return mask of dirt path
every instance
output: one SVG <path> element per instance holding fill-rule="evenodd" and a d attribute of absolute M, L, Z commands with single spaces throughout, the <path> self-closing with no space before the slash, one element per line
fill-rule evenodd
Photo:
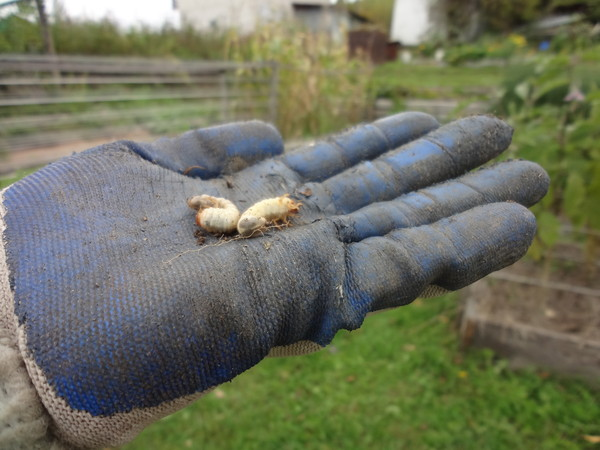
<path fill-rule="evenodd" d="M 77 140 L 58 145 L 18 151 L 8 153 L 0 156 L 0 175 L 6 175 L 18 170 L 42 166 L 57 160 L 62 157 L 88 149 L 109 142 L 121 139 L 128 139 L 142 141 L 151 141 L 157 137 L 140 130 L 134 132 L 125 136 L 115 136 L 98 139 Z"/>

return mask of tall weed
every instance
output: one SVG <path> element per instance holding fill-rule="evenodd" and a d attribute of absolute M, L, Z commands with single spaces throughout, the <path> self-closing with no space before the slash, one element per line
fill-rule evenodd
<path fill-rule="evenodd" d="M 58 18 L 52 28 L 56 49 L 59 54 L 112 55 L 133 55 L 143 57 L 172 57 L 184 59 L 223 59 L 223 52 L 224 35 L 217 33 L 202 33 L 188 25 L 178 29 L 167 24 L 158 30 L 145 26 L 134 27 L 126 30 L 121 29 L 115 22 L 105 18 L 101 21 L 73 20 Z"/>
<path fill-rule="evenodd" d="M 277 105 L 277 126 L 285 137 L 296 137 L 304 135 L 320 135 L 362 120 L 366 118 L 369 102 L 368 88 L 373 68 L 366 62 L 358 59 L 349 60 L 346 43 L 337 42 L 325 34 L 317 34 L 306 31 L 289 24 L 274 24 L 264 26 L 251 36 L 242 36 L 232 31 L 227 40 L 225 53 L 228 58 L 237 61 L 273 61 L 278 66 Z M 241 79 L 249 74 L 239 73 Z"/>

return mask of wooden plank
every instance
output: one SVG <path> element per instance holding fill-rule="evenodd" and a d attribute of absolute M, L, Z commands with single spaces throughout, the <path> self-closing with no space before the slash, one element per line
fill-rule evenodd
<path fill-rule="evenodd" d="M 600 343 L 589 340 L 574 338 L 565 334 L 517 323 L 508 323 L 496 320 L 483 315 L 471 314 L 464 317 L 462 322 L 463 332 L 463 341 L 477 347 L 494 349 L 497 353 L 509 359 L 513 367 L 517 368 L 528 367 L 535 365 L 564 374 L 570 375 L 581 376 L 600 382 Z"/>
<path fill-rule="evenodd" d="M 504 316 L 498 316 L 491 312 L 487 303 L 493 297 L 487 279 L 482 279 L 465 290 L 466 294 L 465 305 L 461 319 L 461 327 L 460 331 L 462 343 L 466 347 L 490 348 L 502 356 L 508 358 L 514 368 L 537 366 L 567 375 L 581 376 L 600 383 L 600 341 L 594 340 L 581 334 L 571 334 L 517 321 Z M 561 286 L 548 286 L 545 288 L 562 290 Z"/>
<path fill-rule="evenodd" d="M 551 289 L 563 291 L 568 293 L 588 296 L 600 299 L 600 289 L 593 289 L 582 286 L 577 286 L 564 283 L 547 280 L 539 280 L 529 277 L 510 273 L 506 271 L 498 271 L 489 275 L 490 278 L 534 286 L 546 289 Z"/>
<path fill-rule="evenodd" d="M 41 128 L 46 127 L 71 125 L 76 126 L 84 122 L 99 121 L 114 121 L 132 117 L 135 118 L 140 118 L 156 116 L 164 114 L 171 114 L 188 112 L 193 113 L 198 111 L 200 107 L 204 108 L 211 105 L 203 102 L 202 107 L 196 103 L 191 104 L 185 103 L 172 107 L 167 106 L 159 107 L 130 108 L 119 110 L 111 110 L 78 112 L 77 114 L 65 113 L 23 116 L 0 119 L 0 128 L 4 130 L 11 128 L 17 128 L 24 129 L 32 127 Z"/>
<path fill-rule="evenodd" d="M 180 84 L 184 85 L 197 84 L 217 84 L 220 77 L 215 75 L 201 76 L 191 76 L 183 75 L 179 77 L 146 77 L 142 76 L 136 77 L 78 77 L 68 78 L 62 77 L 58 79 L 50 78 L 32 78 L 28 79 L 18 78 L 4 78 L 0 77 L 0 85 L 5 86 L 46 86 L 55 85 L 59 86 L 78 85 L 110 85 L 114 84 L 123 85 L 150 84 Z M 271 77 L 252 77 L 250 78 L 243 78 L 243 83 L 264 84 L 268 84 L 272 82 Z M 226 77 L 225 80 L 229 83 L 235 83 L 240 81 L 233 77 Z"/>
<path fill-rule="evenodd" d="M 0 72 L 45 72 L 52 73 L 56 71 L 74 73 L 129 73 L 145 73 L 162 74 L 185 73 L 193 74 L 200 73 L 218 73 L 237 70 L 241 68 L 246 69 L 270 67 L 270 63 L 241 63 L 226 61 L 209 61 L 193 62 L 174 60 L 131 58 L 125 57 L 118 58 L 104 57 L 87 57 L 32 55 L 0 55 Z"/>
<path fill-rule="evenodd" d="M 0 73 L 15 72 L 23 73 L 40 72 L 49 73 L 58 72 L 62 74 L 135 74 L 139 73 L 164 74 L 217 74 L 222 73 L 228 70 L 227 68 L 195 68 L 172 65 L 137 65 L 123 62 L 121 66 L 113 65 L 104 65 L 96 63 L 85 64 L 81 63 L 62 63 L 53 65 L 42 63 L 0 62 Z"/>
<path fill-rule="evenodd" d="M 150 58 L 131 56 L 103 56 L 81 55 L 56 55 L 34 54 L 0 54 L 0 62 L 16 62 L 27 63 L 31 62 L 38 63 L 64 63 L 68 62 L 81 63 L 99 62 L 103 64 L 120 64 L 126 61 L 137 64 L 144 65 L 176 64 L 198 67 L 227 67 L 238 66 L 239 64 L 256 65 L 264 65 L 264 63 L 258 62 L 241 63 L 229 61 L 207 60 L 189 60 L 158 58 Z"/>
<path fill-rule="evenodd" d="M 97 96 L 70 96 L 18 98 L 0 98 L 0 106 L 50 105 L 76 103 L 100 103 L 117 102 L 140 101 L 147 101 L 177 99 L 187 100 L 194 99 L 215 99 L 242 96 L 245 98 L 259 98 L 266 94 L 256 93 L 248 95 L 240 91 L 232 92 L 226 92 L 187 91 L 183 92 L 169 92 L 154 94 L 147 94 L 129 95 L 125 94 Z"/>
<path fill-rule="evenodd" d="M 37 63 L 53 64 L 56 63 L 89 63 L 109 65 L 120 65 L 126 62 L 141 65 L 176 65 L 198 68 L 219 68 L 236 69 L 241 66 L 248 67 L 263 67 L 272 66 L 273 62 L 264 61 L 248 62 L 209 60 L 189 60 L 158 58 L 152 58 L 129 56 L 101 56 L 79 55 L 55 55 L 33 54 L 0 54 L 0 63 L 6 62 Z"/>

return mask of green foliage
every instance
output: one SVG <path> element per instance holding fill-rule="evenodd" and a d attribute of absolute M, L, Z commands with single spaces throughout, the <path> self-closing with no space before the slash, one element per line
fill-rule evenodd
<path fill-rule="evenodd" d="M 531 371 L 514 372 L 508 369 L 507 361 L 496 358 L 490 350 L 461 351 L 453 321 L 457 314 L 457 295 L 453 294 L 442 298 L 415 301 L 412 305 L 368 317 L 360 331 L 338 333 L 331 346 L 318 353 L 301 357 L 268 359 L 185 409 L 152 425 L 123 450 L 200 448 L 207 449 L 418 449 L 593 449 L 582 436 L 599 434 L 600 405 L 596 391 L 580 382 L 564 380 Z"/>
<path fill-rule="evenodd" d="M 600 183 L 597 179 L 600 175 L 600 126 L 600 88 L 598 80 L 593 76 L 594 70 L 587 70 L 576 57 L 563 55 L 539 57 L 534 64 L 522 68 L 508 78 L 504 86 L 504 92 L 497 109 L 507 115 L 516 130 L 512 155 L 535 161 L 542 165 L 549 173 L 552 183 L 548 196 L 535 208 L 539 221 L 538 248 L 532 249 L 535 255 L 541 255 L 544 248 L 550 247 L 556 243 L 561 220 L 566 220 L 577 226 L 600 230 Z M 595 247 L 594 237 L 588 237 L 587 247 Z"/>
<path fill-rule="evenodd" d="M 43 51 L 43 44 L 39 30 L 37 25 L 17 15 L 11 15 L 4 18 L 0 19 L 0 53 L 36 53 Z"/>
<path fill-rule="evenodd" d="M 596 0 L 551 0 L 549 10 L 560 10 L 569 9 L 575 7 L 583 8 L 583 10 L 587 18 L 592 22 L 596 22 L 600 20 L 600 1 Z"/>
<path fill-rule="evenodd" d="M 480 12 L 487 31 L 507 33 L 514 29 L 528 24 L 549 14 L 575 11 L 582 12 L 588 22 L 564 28 L 566 32 L 561 32 L 562 36 L 574 35 L 578 38 L 582 37 L 581 28 L 592 28 L 593 24 L 600 20 L 600 2 L 596 0 L 524 0 L 520 1 L 506 0 L 481 0 L 477 1 L 447 0 L 447 11 L 451 38 L 462 36 L 463 29 L 469 25 L 469 21 L 474 13 Z M 565 38 L 565 44 L 570 44 Z"/>
<path fill-rule="evenodd" d="M 483 60 L 487 55 L 487 50 L 482 44 L 464 44 L 455 46 L 448 49 L 446 53 L 445 60 L 452 65 L 459 65 L 468 62 Z"/>
<path fill-rule="evenodd" d="M 143 57 L 173 57 L 185 59 L 223 59 L 224 35 L 216 33 L 202 33 L 189 26 L 178 29 L 166 24 L 158 30 L 143 26 L 123 30 L 114 22 L 108 19 L 100 21 L 75 21 L 60 19 L 52 27 L 56 50 L 60 54 L 111 55 L 133 55 Z"/>
<path fill-rule="evenodd" d="M 524 36 L 517 34 L 510 34 L 506 36 L 487 36 L 473 43 L 453 45 L 446 50 L 446 55 L 445 59 L 448 64 L 455 65 L 460 65 L 469 62 L 480 61 L 484 59 L 509 60 L 514 57 L 524 55 L 529 49 L 527 41 Z"/>
<path fill-rule="evenodd" d="M 389 113 L 405 110 L 405 102 L 410 99 L 453 100 L 457 101 L 458 106 L 451 116 L 460 116 L 464 107 L 474 102 L 487 100 L 494 97 L 503 76 L 502 71 L 496 67 L 488 66 L 474 67 L 404 64 L 398 61 L 378 66 L 374 69 L 370 90 L 372 97 L 391 99 L 393 106 Z"/>
<path fill-rule="evenodd" d="M 113 20 L 105 19 L 100 21 L 80 20 L 71 20 L 61 17 L 57 17 L 51 28 L 57 53 L 61 54 L 122 56 L 129 55 L 144 57 L 174 57 L 184 59 L 223 59 L 224 55 L 225 35 L 217 33 L 202 33 L 187 25 L 178 30 L 168 24 L 159 29 L 142 26 L 123 30 Z M 0 53 L 41 53 L 44 49 L 38 25 L 16 14 L 0 20 Z"/>
<path fill-rule="evenodd" d="M 498 111 L 503 114 L 517 114 L 526 108 L 548 105 L 559 106 L 564 104 L 564 99 L 570 90 L 571 78 L 568 70 L 569 64 L 567 56 L 558 56 L 554 57 L 542 57 L 531 63 L 511 67 L 507 74 L 506 79 L 502 84 L 503 92 L 498 105 Z"/>
<path fill-rule="evenodd" d="M 504 31 L 511 30 L 517 25 L 529 22 L 537 18 L 543 10 L 543 0 L 522 0 L 518 1 L 508 0 L 481 0 L 481 5 L 485 21 L 493 30 L 500 31 Z"/>
<path fill-rule="evenodd" d="M 564 53 L 581 52 L 591 48 L 596 55 L 595 60 L 600 59 L 600 55 L 597 54 L 598 47 L 594 47 L 600 40 L 600 36 L 597 32 L 594 25 L 586 22 L 580 22 L 566 27 L 562 27 L 560 31 L 552 38 L 551 45 L 551 51 L 559 53 Z"/>
<path fill-rule="evenodd" d="M 484 24 L 489 31 L 496 32 L 507 32 L 516 28 L 517 26 L 525 24 L 534 20 L 541 16 L 547 9 L 547 1 L 541 0 L 523 0 L 519 1 L 507 0 L 480 0 L 475 2 L 471 1 L 457 0 L 447 0 L 447 7 L 449 24 L 452 34 L 460 35 L 463 27 L 468 26 L 470 17 L 475 13 L 481 13 Z"/>

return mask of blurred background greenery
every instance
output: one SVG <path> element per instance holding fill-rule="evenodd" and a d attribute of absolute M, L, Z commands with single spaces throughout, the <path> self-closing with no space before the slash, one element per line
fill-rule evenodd
<path fill-rule="evenodd" d="M 123 29 L 110 20 L 91 22 L 56 16 L 50 26 L 57 54 L 111 55 L 240 61 L 276 61 L 279 65 L 277 125 L 285 138 L 310 139 L 377 116 L 377 103 L 385 99 L 386 115 L 412 107 L 415 99 L 453 104 L 444 121 L 463 116 L 473 104 L 508 121 L 516 129 L 512 145 L 504 157 L 536 160 L 549 172 L 552 182 L 549 194 L 534 209 L 540 228 L 528 257 L 543 264 L 555 247 L 567 241 L 582 248 L 585 258 L 577 269 L 596 277 L 600 230 L 600 32 L 600 2 L 563 0 L 480 0 L 486 30 L 477 39 L 466 41 L 459 34 L 467 2 L 449 1 L 450 38 L 435 38 L 406 50 L 411 58 L 374 65 L 362 55 L 349 59 L 347 44 L 288 24 L 269 24 L 248 35 L 230 29 L 212 33 L 200 32 L 189 26 Z M 600 440 L 600 400 L 598 383 L 561 377 L 541 369 L 510 371 L 507 362 L 489 350 L 462 349 L 456 323 L 461 312 L 456 293 L 438 299 L 420 300 L 407 307 L 368 318 L 361 331 L 339 333 L 331 347 L 317 354 L 287 359 L 270 359 L 204 397 L 201 401 L 149 427 L 125 449 L 160 448 L 433 448 L 518 448 L 569 449 L 596 448 Z M 26 4 L 19 12 L 0 19 L 0 53 L 39 53 L 45 49 L 37 22 L 30 20 Z M 370 26 L 388 32 L 393 0 L 362 0 L 345 5 L 371 20 Z M 535 33 L 530 25 L 552 11 L 567 11 L 578 5 L 584 17 L 546 37 Z M 25 170 L 0 180 L 1 188 L 29 173 Z M 560 231 L 566 226 L 586 232 L 567 236 Z M 187 129 L 176 125 L 159 131 L 174 134 Z"/>

